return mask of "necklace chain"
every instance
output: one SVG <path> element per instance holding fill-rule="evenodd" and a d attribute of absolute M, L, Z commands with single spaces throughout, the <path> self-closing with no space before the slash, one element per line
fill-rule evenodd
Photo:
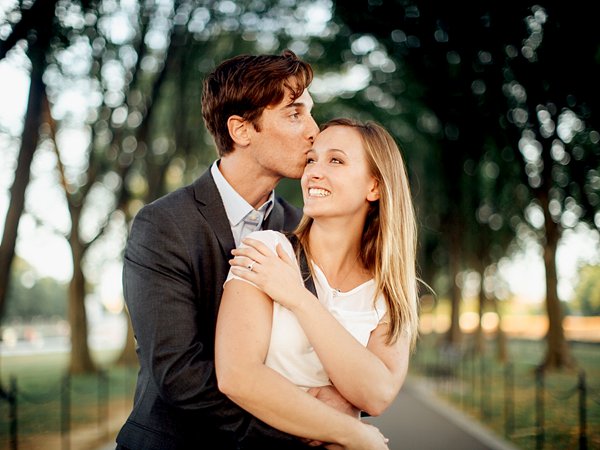
<path fill-rule="evenodd" d="M 358 253 L 354 261 L 351 265 L 345 276 L 343 278 L 337 285 L 340 286 L 343 284 L 350 274 L 356 265 L 357 262 L 359 258 L 359 254 Z M 331 286 L 331 287 L 333 291 L 335 297 L 337 294 L 342 292 L 340 288 L 338 288 Z M 313 258 L 318 266 L 321 267 L 326 279 L 329 282 L 325 273 L 324 267 L 320 265 L 318 261 L 313 257 Z"/>

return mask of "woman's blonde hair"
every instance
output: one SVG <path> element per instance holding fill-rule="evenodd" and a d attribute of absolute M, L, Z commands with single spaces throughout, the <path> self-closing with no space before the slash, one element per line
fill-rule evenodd
<path fill-rule="evenodd" d="M 380 125 L 374 122 L 359 122 L 353 119 L 340 118 L 329 121 L 322 125 L 321 130 L 335 126 L 351 127 L 360 134 L 371 174 L 378 182 L 380 199 L 372 203 L 368 212 L 362 237 L 361 252 L 360 256 L 365 267 L 373 272 L 376 285 L 376 298 L 382 293 L 387 304 L 390 322 L 387 343 L 394 343 L 402 332 L 406 333 L 414 350 L 418 333 L 418 295 L 416 268 L 417 227 L 409 182 L 404 162 L 398 146 L 390 134 Z M 308 235 L 313 219 L 304 215 L 295 232 L 309 258 Z"/>

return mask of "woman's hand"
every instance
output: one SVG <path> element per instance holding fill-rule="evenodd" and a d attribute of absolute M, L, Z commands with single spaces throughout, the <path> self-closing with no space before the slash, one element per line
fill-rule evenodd
<path fill-rule="evenodd" d="M 241 240 L 247 247 L 236 248 L 232 252 L 234 258 L 229 262 L 235 275 L 254 284 L 276 302 L 289 309 L 293 309 L 297 302 L 308 292 L 305 288 L 297 263 L 283 249 L 279 242 L 276 247 L 276 254 L 267 246 L 259 240 L 248 238 Z"/>

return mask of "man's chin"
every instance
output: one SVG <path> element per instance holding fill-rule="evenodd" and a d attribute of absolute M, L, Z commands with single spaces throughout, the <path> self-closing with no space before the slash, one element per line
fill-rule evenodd
<path fill-rule="evenodd" d="M 304 167 L 303 167 L 298 170 L 294 171 L 291 170 L 286 173 L 285 176 L 286 178 L 293 179 L 299 179 L 302 177 L 304 169 Z"/>

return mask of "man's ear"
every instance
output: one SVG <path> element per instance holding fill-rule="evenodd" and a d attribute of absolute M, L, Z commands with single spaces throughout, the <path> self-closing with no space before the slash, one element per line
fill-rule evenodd
<path fill-rule="evenodd" d="M 237 115 L 233 115 L 228 118 L 227 123 L 229 133 L 234 143 L 238 145 L 243 147 L 248 145 L 250 141 L 247 128 L 250 124 L 242 117 Z"/>
<path fill-rule="evenodd" d="M 368 201 L 373 202 L 379 200 L 380 196 L 379 189 L 379 183 L 378 181 L 374 179 L 373 184 L 367 195 L 367 199 Z"/>

